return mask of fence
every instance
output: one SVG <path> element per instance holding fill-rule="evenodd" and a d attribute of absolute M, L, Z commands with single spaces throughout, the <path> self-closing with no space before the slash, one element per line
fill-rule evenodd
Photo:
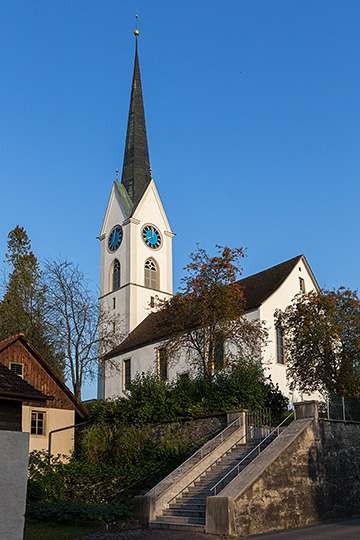
<path fill-rule="evenodd" d="M 352 421 L 356 421 L 360 422 L 360 400 L 351 398 L 347 398 L 340 396 L 331 395 L 328 401 L 319 405 L 319 417 L 326 418 L 331 420 Z"/>

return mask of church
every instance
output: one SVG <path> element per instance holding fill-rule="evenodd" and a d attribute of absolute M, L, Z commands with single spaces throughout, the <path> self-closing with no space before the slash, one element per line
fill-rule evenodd
<path fill-rule="evenodd" d="M 161 326 L 161 313 L 154 311 L 156 298 L 167 299 L 173 295 L 172 276 L 172 240 L 174 236 L 151 173 L 140 72 L 138 49 L 139 30 L 135 30 L 136 48 L 126 140 L 121 181 L 114 181 L 99 238 L 101 242 L 100 285 L 100 306 L 118 315 L 121 320 L 123 338 L 120 344 L 106 354 L 100 365 L 98 380 L 98 399 L 115 398 L 123 395 L 135 374 L 157 369 L 161 376 L 170 380 L 189 369 L 184 361 L 171 366 L 163 355 L 161 345 L 166 336 Z M 304 255 L 299 255 L 273 267 L 240 280 L 246 298 L 246 314 L 249 320 L 265 321 L 269 336 L 268 343 L 261 356 L 266 374 L 292 402 L 301 400 L 302 396 L 290 392 L 286 375 L 281 330 L 275 327 L 274 314 L 276 309 L 285 309 L 297 293 L 320 289 Z"/>

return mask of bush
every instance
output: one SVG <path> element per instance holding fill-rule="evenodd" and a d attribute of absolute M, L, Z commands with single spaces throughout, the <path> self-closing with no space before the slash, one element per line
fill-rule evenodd
<path fill-rule="evenodd" d="M 68 522 L 82 521 L 97 522 L 101 521 L 108 523 L 127 519 L 131 517 L 133 506 L 130 500 L 115 504 L 92 504 L 80 502 L 64 502 L 55 503 L 48 502 L 38 503 L 27 503 L 26 518 L 35 521 Z"/>
<path fill-rule="evenodd" d="M 118 423 L 143 425 L 175 420 L 181 418 L 192 418 L 200 414 L 217 413 L 233 409 L 244 408 L 252 410 L 269 406 L 275 418 L 281 416 L 281 411 L 288 408 L 288 400 L 281 394 L 280 390 L 271 383 L 270 379 L 265 379 L 260 365 L 256 362 L 242 362 L 235 365 L 232 370 L 219 372 L 206 379 L 202 376 L 192 377 L 187 374 L 180 374 L 176 380 L 171 382 L 162 380 L 158 375 L 152 372 L 139 375 L 131 382 L 128 397 L 94 404 L 89 407 L 92 413 L 98 422 L 114 422 Z"/>

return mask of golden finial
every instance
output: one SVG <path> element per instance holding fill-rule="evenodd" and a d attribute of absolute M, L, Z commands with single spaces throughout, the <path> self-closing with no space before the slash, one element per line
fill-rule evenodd
<path fill-rule="evenodd" d="M 120 171 L 116 170 L 116 181 L 118 181 L 118 172 Z"/>
<path fill-rule="evenodd" d="M 136 13 L 135 17 L 136 15 L 136 28 L 134 32 L 134 34 L 137 38 L 139 36 L 138 23 L 138 16 Z"/>

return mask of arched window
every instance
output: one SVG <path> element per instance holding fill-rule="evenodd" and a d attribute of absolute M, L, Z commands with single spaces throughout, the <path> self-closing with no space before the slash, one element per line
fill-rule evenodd
<path fill-rule="evenodd" d="M 115 259 L 112 266 L 112 289 L 113 291 L 119 289 L 120 287 L 120 264 L 118 260 L 116 259 Z"/>
<path fill-rule="evenodd" d="M 154 260 L 153 259 L 149 259 L 145 261 L 144 274 L 144 281 L 145 287 L 158 290 L 159 288 L 159 272 L 156 264 Z"/>

